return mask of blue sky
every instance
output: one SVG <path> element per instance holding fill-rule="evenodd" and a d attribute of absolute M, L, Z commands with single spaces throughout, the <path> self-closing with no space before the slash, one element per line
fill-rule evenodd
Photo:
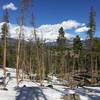
<path fill-rule="evenodd" d="M 100 37 L 100 20 L 99 22 L 100 14 L 100 7 L 99 3 L 100 5 L 100 0 L 34 0 L 34 9 L 35 23 L 36 27 L 40 27 L 42 25 L 48 24 L 52 25 L 56 24 L 61 23 L 64 21 L 71 20 L 78 21 L 76 22 L 88 24 L 89 14 L 89 12 L 91 5 L 94 6 L 94 7 L 96 11 L 96 31 L 95 35 Z M 21 0 L 0 0 L 0 21 L 2 18 L 2 6 L 11 2 L 14 3 L 17 8 L 18 8 L 19 4 L 19 1 Z M 9 11 L 10 21 L 12 23 L 16 23 L 16 19 L 18 15 L 18 9 L 15 11 L 11 11 L 11 10 Z M 67 30 L 67 32 L 73 35 L 74 34 L 76 34 L 73 28 L 71 30 Z M 83 33 L 79 35 L 82 37 L 84 37 L 84 33 Z M 30 10 L 28 14 L 30 14 L 31 11 Z"/>
<path fill-rule="evenodd" d="M 97 28 L 96 35 L 100 36 L 99 31 L 100 33 L 100 20 L 99 22 L 100 14 L 100 0 L 36 0 L 36 13 L 35 11 L 36 19 L 36 23 L 37 25 L 46 24 L 53 24 L 64 21 L 64 20 L 68 20 L 71 19 L 76 20 L 80 22 L 85 23 L 87 24 L 88 22 L 89 12 L 91 5 L 93 5 L 95 9 L 97 14 L 96 15 L 96 22 Z"/>

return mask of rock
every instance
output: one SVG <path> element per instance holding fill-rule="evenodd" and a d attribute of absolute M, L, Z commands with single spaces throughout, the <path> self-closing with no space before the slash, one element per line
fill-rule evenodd
<path fill-rule="evenodd" d="M 3 88 L 3 90 L 8 91 L 8 89 L 7 88 Z"/>
<path fill-rule="evenodd" d="M 47 87 L 52 88 L 53 88 L 53 85 L 47 85 Z"/>
<path fill-rule="evenodd" d="M 81 100 L 78 94 L 72 94 L 68 95 L 66 95 L 62 98 L 65 100 Z"/>
<path fill-rule="evenodd" d="M 21 88 L 19 86 L 15 86 L 14 89 L 15 90 L 19 90 Z"/>

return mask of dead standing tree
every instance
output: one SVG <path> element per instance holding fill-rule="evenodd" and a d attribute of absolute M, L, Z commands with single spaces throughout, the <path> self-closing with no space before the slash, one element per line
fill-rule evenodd
<path fill-rule="evenodd" d="M 25 14 L 27 11 L 28 6 L 29 7 L 32 2 L 32 0 L 20 0 L 20 15 L 18 25 L 19 23 L 19 31 L 18 42 L 17 40 L 18 44 L 17 42 L 17 48 L 16 61 L 16 76 L 17 86 L 19 82 L 18 80 L 19 78 L 19 66 L 20 62 L 19 64 L 20 60 L 20 55 L 19 57 L 20 53 L 21 41 L 22 34 L 24 34 L 23 30 L 23 26 L 25 23 Z"/>
<path fill-rule="evenodd" d="M 17 48 L 16 52 L 17 50 L 16 57 L 16 76 L 17 86 L 19 82 L 19 80 L 18 82 L 19 76 L 19 64 L 20 58 L 19 60 L 20 56 L 19 57 L 20 53 L 20 49 L 21 43 L 21 39 L 22 27 L 20 25 L 20 28 L 16 30 L 16 33 L 19 33 L 17 41 Z"/>
<path fill-rule="evenodd" d="M 15 51 L 17 51 L 16 56 L 16 76 L 17 86 L 19 83 L 19 66 L 20 58 L 19 60 L 20 56 L 20 53 L 21 41 L 22 32 L 23 26 L 24 15 L 22 3 L 20 5 L 20 15 L 18 23 L 19 25 L 19 29 L 16 30 L 16 31 L 18 34 L 17 46 L 17 50 Z"/>
<path fill-rule="evenodd" d="M 33 71 L 32 66 L 32 59 L 33 53 L 32 55 L 33 48 L 33 44 L 31 40 L 29 42 L 29 77 L 31 81 L 32 79 L 32 75 Z"/>
<path fill-rule="evenodd" d="M 34 41 L 35 47 L 34 49 L 36 50 L 36 66 L 38 67 L 36 68 L 36 73 L 37 73 L 37 80 L 39 80 L 41 83 L 42 77 L 41 77 L 42 75 L 41 75 L 41 57 L 40 57 L 41 56 L 41 45 L 40 45 L 40 40 L 36 33 L 35 27 L 34 27 L 35 25 L 34 25 L 34 17 L 32 13 L 32 26 L 33 28 L 32 28 L 32 36 L 33 36 L 33 41 Z M 31 64 L 31 63 L 30 63 Z M 30 66 L 31 67 L 31 66 Z M 30 69 L 31 69 L 31 68 Z"/>
<path fill-rule="evenodd" d="M 43 39 L 41 39 L 38 37 L 37 37 L 35 29 L 33 27 L 33 31 L 32 31 L 34 38 L 36 50 L 36 61 L 37 69 L 36 67 L 37 75 L 37 81 L 38 79 L 41 85 L 42 85 L 43 80 L 45 76 L 45 66 L 44 62 L 45 58 L 44 59 L 45 55 L 44 57 L 45 53 L 44 52 L 44 43 Z M 35 48 L 34 47 L 34 49 L 35 49 Z M 31 67 L 31 66 L 30 65 L 30 67 Z"/>

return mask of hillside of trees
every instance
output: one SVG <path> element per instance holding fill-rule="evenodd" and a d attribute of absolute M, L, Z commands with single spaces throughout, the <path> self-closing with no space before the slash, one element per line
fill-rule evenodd
<path fill-rule="evenodd" d="M 6 8 L 3 12 L 3 20 L 4 24 L 3 24 L 1 29 L 0 50 L 0 64 L 3 68 L 4 72 L 4 76 L 6 77 L 6 67 L 11 67 L 16 68 L 16 79 L 18 84 L 19 82 L 19 77 L 23 78 L 22 79 L 23 81 L 24 77 L 24 73 L 25 73 L 30 77 L 28 78 L 32 79 L 32 74 L 36 74 L 36 80 L 40 82 L 42 85 L 42 81 L 43 79 L 48 78 L 48 74 L 57 76 L 60 80 L 67 80 L 71 82 L 72 83 L 78 81 L 80 84 L 81 80 L 84 84 L 88 85 L 91 84 L 97 84 L 97 82 L 100 86 L 100 38 L 96 37 L 94 37 L 94 35 L 96 31 L 96 24 L 95 19 L 96 13 L 93 7 L 90 9 L 88 25 L 89 29 L 87 33 L 88 38 L 84 40 L 84 41 L 80 39 L 79 35 L 76 35 L 71 42 L 73 44 L 70 44 L 65 36 L 65 32 L 62 26 L 58 31 L 59 35 L 57 38 L 56 43 L 53 44 L 51 41 L 50 45 L 46 43 L 44 39 L 38 37 L 36 32 L 34 28 L 34 17 L 32 14 L 32 21 L 31 21 L 33 29 L 32 32 L 33 38 L 32 38 L 27 41 L 25 40 L 24 35 L 24 30 L 23 26 L 25 22 L 25 14 L 31 2 L 25 1 L 27 2 L 21 2 L 19 17 L 20 20 L 18 21 L 19 27 L 19 29 L 15 31 L 18 33 L 18 39 L 13 39 L 9 38 L 9 22 L 8 11 Z M 22 72 L 23 76 L 21 77 L 18 71 L 22 70 Z"/>

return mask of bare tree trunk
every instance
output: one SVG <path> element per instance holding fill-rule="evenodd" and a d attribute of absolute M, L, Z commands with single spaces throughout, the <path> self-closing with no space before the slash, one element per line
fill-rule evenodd
<path fill-rule="evenodd" d="M 93 71 L 94 73 L 94 69 L 93 65 L 94 67 L 93 63 L 93 59 L 92 52 L 91 53 L 91 83 L 94 83 L 94 79 L 93 76 L 94 78 L 94 74 Z"/>
<path fill-rule="evenodd" d="M 75 54 L 73 57 L 73 64 L 72 73 L 74 76 L 75 68 Z"/>
<path fill-rule="evenodd" d="M 41 54 L 42 58 L 42 67 L 41 65 L 42 69 L 42 80 L 44 80 L 45 76 L 45 70 L 44 59 L 44 55 L 45 57 L 44 52 L 44 44 L 42 44 L 42 56 Z"/>
<path fill-rule="evenodd" d="M 95 64 L 93 64 L 92 71 L 92 81 L 91 79 L 92 83 L 93 84 L 97 83 L 97 78 L 96 80 L 97 76 L 97 58 L 95 58 Z M 93 59 L 93 58 L 92 57 L 92 59 Z"/>
<path fill-rule="evenodd" d="M 37 75 L 39 79 L 40 81 L 41 79 L 41 71 L 40 62 L 39 49 L 38 44 L 39 46 L 37 39 L 36 34 L 34 33 L 36 44 L 36 54 L 37 66 L 37 70 L 36 68 L 37 72 Z"/>
<path fill-rule="evenodd" d="M 17 86 L 19 83 L 19 69 L 20 57 L 20 53 L 21 43 L 21 39 L 22 29 L 23 31 L 22 26 L 20 26 L 19 30 L 17 30 L 16 29 L 16 33 L 18 34 L 19 33 L 18 39 L 17 42 L 17 47 L 16 60 L 16 76 Z M 17 33 L 17 31 L 19 32 Z"/>
<path fill-rule="evenodd" d="M 97 65 L 97 58 L 96 56 L 95 63 L 95 77 L 99 76 L 98 75 L 98 71 L 97 68 L 98 70 Z M 96 81 L 97 83 L 97 80 Z"/>
<path fill-rule="evenodd" d="M 29 64 L 29 68 L 30 76 L 30 80 L 32 80 L 32 65 L 31 56 L 30 54 Z"/>
<path fill-rule="evenodd" d="M 65 73 L 64 72 L 64 53 L 61 58 L 61 73 L 62 81 L 63 81 Z"/>
<path fill-rule="evenodd" d="M 16 61 L 16 76 L 17 86 L 19 82 L 19 80 L 18 82 L 19 74 L 19 58 L 20 46 L 20 36 L 19 36 L 17 48 Z"/>
<path fill-rule="evenodd" d="M 73 64 L 72 69 L 72 73 L 71 77 L 72 75 L 71 80 L 71 88 L 73 88 L 73 84 L 74 80 L 73 78 L 75 71 L 75 53 L 73 56 Z"/>
<path fill-rule="evenodd" d="M 6 77 L 6 57 L 7 53 L 6 55 L 7 51 L 6 53 L 7 45 L 7 37 L 5 33 L 4 38 L 4 46 L 3 59 L 3 65 L 4 73 L 4 77 Z"/>

